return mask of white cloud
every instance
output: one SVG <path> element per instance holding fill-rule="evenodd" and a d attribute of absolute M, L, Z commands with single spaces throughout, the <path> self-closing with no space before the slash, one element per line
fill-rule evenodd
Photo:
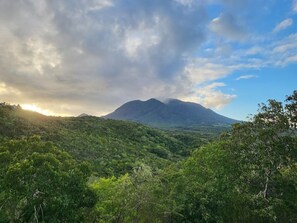
<path fill-rule="evenodd" d="M 48 0 L 2 0 L 0 4 L 0 84 L 1 99 L 8 102 L 35 105 L 42 109 L 50 109 L 58 114 L 78 114 L 84 112 L 97 115 L 109 112 L 120 104 L 132 99 L 145 99 L 153 97 L 190 97 L 212 107 L 219 107 L 231 101 L 236 95 L 222 93 L 219 89 L 223 84 L 210 84 L 226 77 L 235 71 L 247 69 L 258 69 L 269 66 L 281 66 L 288 63 L 295 63 L 296 39 L 293 35 L 277 42 L 273 39 L 242 41 L 251 35 L 243 25 L 245 13 L 240 13 L 248 4 L 249 0 L 202 0 L 90 0 L 86 1 L 76 0 L 68 1 Z M 209 22 L 208 7 L 210 5 L 222 6 L 221 15 Z"/>
<path fill-rule="evenodd" d="M 35 104 L 21 104 L 22 109 L 29 110 L 40 113 L 46 115 L 54 115 L 54 113 L 49 110 L 45 109 L 47 110 L 41 108 Z"/>
<path fill-rule="evenodd" d="M 114 5 L 113 0 L 91 0 L 89 6 L 88 5 L 88 10 L 93 11 L 99 10 L 103 9 L 107 7 L 112 7 Z"/>
<path fill-rule="evenodd" d="M 290 17 L 289 19 L 286 19 L 281 22 L 278 24 L 276 26 L 273 31 L 274 32 L 278 32 L 282 30 L 286 29 L 291 26 L 293 25 L 293 21 Z"/>
<path fill-rule="evenodd" d="M 5 83 L 1 83 L 0 81 L 0 96 L 1 98 L 6 97 L 13 95 L 15 98 L 15 96 L 19 96 L 21 93 L 16 89 L 12 87 L 7 86 Z"/>
<path fill-rule="evenodd" d="M 297 13 L 297 0 L 293 0 L 293 4 L 292 8 L 293 12 Z"/>
<path fill-rule="evenodd" d="M 272 52 L 277 54 L 278 53 L 285 53 L 290 51 L 296 49 L 297 45 L 297 43 L 295 42 L 289 42 L 287 43 L 279 44 L 274 47 L 272 51 Z"/>
<path fill-rule="evenodd" d="M 297 33 L 288 36 L 274 43 L 269 47 L 268 52 L 270 53 L 270 57 L 271 63 L 272 64 L 276 66 L 285 66 L 288 64 L 296 62 L 293 58 L 296 56 L 297 46 Z"/>
<path fill-rule="evenodd" d="M 193 82 L 193 83 L 200 84 L 207 81 L 211 81 L 219 79 L 224 77 L 231 73 L 233 69 L 223 64 L 215 63 L 215 61 L 213 61 L 207 58 L 196 58 L 196 59 L 192 61 L 185 67 L 185 71 L 184 72 L 187 78 Z"/>
<path fill-rule="evenodd" d="M 284 63 L 285 64 L 293 63 L 297 63 L 297 55 L 291 55 L 293 56 L 289 56 L 288 59 L 287 57 Z"/>
<path fill-rule="evenodd" d="M 86 1 L 75 0 L 71 1 L 47 0 L 36 1 L 22 0 L 5 0 L 0 2 L 0 65 L 1 71 L 0 82 L 6 83 L 6 89 L 16 89 L 20 94 L 17 100 L 12 96 L 4 98 L 8 102 L 13 102 L 25 104 L 35 104 L 43 109 L 47 106 L 59 114 L 71 113 L 71 109 L 77 113 L 86 112 L 94 114 L 104 113 L 110 111 L 121 103 L 137 98 L 144 99 L 151 97 L 174 95 L 191 91 L 186 86 L 187 80 L 182 78 L 182 74 L 185 64 L 185 60 L 204 40 L 204 32 L 203 27 L 207 18 L 203 4 L 194 5 L 198 2 L 165 0 L 161 2 L 156 0 L 128 0 L 124 1 L 110 0 L 100 1 L 96 0 Z M 189 4 L 196 6 L 189 9 Z M 65 105 L 61 111 L 61 104 Z"/>
<path fill-rule="evenodd" d="M 266 49 L 262 49 L 264 48 L 257 46 L 255 46 L 251 48 L 246 51 L 246 55 L 255 55 L 263 53 L 265 50 Z"/>
<path fill-rule="evenodd" d="M 238 76 L 240 77 L 236 78 L 236 80 L 249 79 L 256 78 L 259 76 L 253 75 L 241 75 L 243 76 Z"/>
<path fill-rule="evenodd" d="M 218 34 L 226 38 L 233 40 L 241 41 L 245 39 L 246 35 L 246 34 L 244 30 L 240 24 L 239 25 L 238 21 L 233 15 L 229 14 L 222 14 L 218 17 L 213 19 L 209 25 L 209 29 L 217 34 Z"/>
<path fill-rule="evenodd" d="M 162 35 L 159 34 L 159 32 L 162 28 L 162 23 L 160 22 L 160 18 L 156 17 L 154 18 L 155 22 L 156 23 L 152 26 L 147 27 L 146 24 L 141 24 L 137 27 L 135 27 L 126 30 L 125 35 L 123 42 L 123 48 L 129 58 L 134 59 L 139 59 L 139 57 L 142 53 L 146 53 L 148 50 L 153 48 L 160 44 L 160 41 L 162 41 Z"/>
<path fill-rule="evenodd" d="M 174 0 L 177 2 L 182 3 L 180 4 L 191 6 L 192 5 L 194 0 Z"/>
<path fill-rule="evenodd" d="M 208 85 L 198 87 L 192 94 L 190 97 L 186 97 L 182 99 L 189 101 L 195 101 L 199 103 L 208 108 L 222 109 L 220 108 L 222 108 L 236 98 L 236 94 L 225 94 L 223 93 L 219 90 L 216 88 L 226 86 L 224 83 L 220 82 L 215 82 Z"/>
<path fill-rule="evenodd" d="M 27 69 L 33 68 L 41 74 L 43 74 L 46 67 L 55 68 L 55 67 L 60 65 L 61 63 L 61 56 L 55 46 L 49 43 L 45 43 L 42 39 L 36 38 L 29 38 L 29 39 L 24 45 L 26 54 L 22 54 L 21 52 L 17 52 L 18 56 L 22 57 L 23 59 L 26 58 L 24 62 L 24 66 L 28 66 Z M 29 54 L 30 55 L 27 59 L 26 56 Z"/>

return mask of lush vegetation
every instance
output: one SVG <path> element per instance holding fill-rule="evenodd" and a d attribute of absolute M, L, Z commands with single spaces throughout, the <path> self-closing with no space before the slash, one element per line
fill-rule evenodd
<path fill-rule="evenodd" d="M 26 140 L 13 140 L 3 143 L 0 148 L 0 166 L 1 170 L 0 175 L 0 190 L 1 216 L 2 220 L 8 218 L 12 222 L 38 222 L 38 218 L 46 222 L 78 222 L 82 217 L 83 212 L 94 205 L 95 199 L 93 192 L 86 186 L 88 176 L 90 175 L 90 169 L 88 165 L 84 163 L 79 164 L 68 154 L 57 149 L 50 143 L 42 142 L 37 136 Z"/>
<path fill-rule="evenodd" d="M 95 173 L 100 176 L 107 176 L 123 174 L 130 171 L 140 163 L 145 163 L 153 168 L 162 168 L 173 162 L 175 162 L 190 154 L 191 150 L 198 147 L 206 142 L 214 136 L 210 135 L 203 135 L 198 133 L 176 132 L 166 132 L 144 126 L 140 124 L 129 122 L 110 120 L 90 116 L 82 117 L 49 117 L 33 112 L 22 110 L 19 106 L 4 105 L 0 107 L 0 140 L 11 139 L 20 139 L 37 135 L 44 141 L 51 142 L 58 148 L 69 153 L 78 161 L 87 161 L 91 163 Z"/>
<path fill-rule="evenodd" d="M 1 170 L 0 187 L 0 222 L 169 222 L 284 222 L 293 223 L 297 221 L 297 90 L 292 95 L 288 96 L 284 104 L 273 100 L 261 105 L 258 113 L 247 122 L 234 125 L 231 131 L 222 134 L 217 140 L 207 143 L 198 134 L 196 140 L 191 136 L 191 132 L 183 133 L 168 133 L 152 129 L 136 124 L 106 120 L 99 120 L 93 117 L 64 119 L 39 116 L 38 121 L 13 114 L 15 112 L 5 112 L 13 115 L 13 120 L 1 114 L 1 128 L 2 141 L 0 149 L 0 166 Z M 120 155 L 124 150 L 127 157 L 136 158 L 129 168 L 120 169 L 119 164 L 110 162 L 115 154 Z M 97 147 L 87 146 L 92 141 L 81 142 L 87 136 L 101 139 L 106 138 L 105 146 Z M 105 166 L 96 161 L 99 157 L 109 164 L 110 171 L 104 170 Z M 152 150 L 152 145 L 160 145 L 160 149 L 166 151 L 166 155 Z M 118 140 L 118 144 L 107 143 L 108 138 Z M 84 146 L 85 155 L 80 156 L 79 146 Z M 107 154 L 108 146 L 119 149 Z M 96 149 L 99 151 L 95 160 L 92 155 Z M 14 123 L 20 123 L 24 127 L 17 129 Z M 193 147 L 198 149 L 191 153 L 185 152 Z M 137 154 L 133 149 L 135 145 L 139 146 Z M 5 124 L 16 119 L 21 119 L 11 124 Z M 3 127 L 2 123 L 6 125 L 7 132 Z M 67 148 L 66 140 L 71 144 Z M 31 137 L 37 134 L 41 137 Z M 101 124 L 94 124 L 95 120 Z M 90 164 L 85 163 L 88 159 Z M 145 138 L 141 139 L 143 133 Z"/>

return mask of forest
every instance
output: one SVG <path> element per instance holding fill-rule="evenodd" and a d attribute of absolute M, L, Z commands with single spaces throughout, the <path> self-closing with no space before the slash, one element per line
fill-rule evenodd
<path fill-rule="evenodd" d="M 202 222 L 258 223 L 282 222 L 293 223 L 297 222 L 297 90 L 280 102 L 272 99 L 265 104 L 260 104 L 258 113 L 250 117 L 248 121 L 234 124 L 230 130 L 220 133 L 175 130 L 169 131 L 151 128 L 137 123 L 98 118 L 93 116 L 81 117 L 51 117 L 23 110 L 20 106 L 16 106 L 5 103 L 0 104 L 0 223 L 19 222 L 48 222 L 52 223 L 73 222 L 157 223 Z"/>

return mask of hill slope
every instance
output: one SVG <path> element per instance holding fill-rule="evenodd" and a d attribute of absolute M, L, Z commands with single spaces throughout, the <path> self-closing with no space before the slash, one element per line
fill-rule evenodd
<path fill-rule="evenodd" d="M 190 102 L 186 102 L 175 99 L 171 99 L 166 104 L 156 99 L 150 99 L 146 101 L 135 100 L 137 101 L 131 101 L 121 106 L 113 112 L 103 117 L 108 119 L 125 120 L 135 121 L 157 127 L 196 127 L 206 125 L 229 125 L 238 121 L 225 117 L 216 113 L 210 109 L 208 109 L 198 104 Z"/>
<path fill-rule="evenodd" d="M 176 161 L 189 154 L 191 149 L 196 148 L 206 140 L 198 134 L 174 133 L 169 133 L 144 126 L 140 124 L 122 121 L 108 120 L 92 116 L 76 117 L 49 117 L 33 112 L 27 111 L 15 106 L 6 105 L 0 107 L 0 146 L 3 141 L 9 139 L 16 139 L 35 135 L 40 136 L 43 141 L 52 141 L 57 148 L 67 151 L 78 161 L 89 161 L 99 175 L 116 175 L 131 171 L 133 167 L 141 163 L 145 163 L 149 165 L 153 168 L 161 168 L 171 163 Z"/>

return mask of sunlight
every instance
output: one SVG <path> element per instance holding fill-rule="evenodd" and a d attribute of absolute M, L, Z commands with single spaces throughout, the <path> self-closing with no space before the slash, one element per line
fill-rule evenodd
<path fill-rule="evenodd" d="M 41 114 L 49 116 L 49 115 L 53 115 L 55 114 L 51 112 L 51 111 L 43 109 L 34 104 L 22 104 L 21 106 L 24 110 L 28 110 L 40 113 Z"/>

